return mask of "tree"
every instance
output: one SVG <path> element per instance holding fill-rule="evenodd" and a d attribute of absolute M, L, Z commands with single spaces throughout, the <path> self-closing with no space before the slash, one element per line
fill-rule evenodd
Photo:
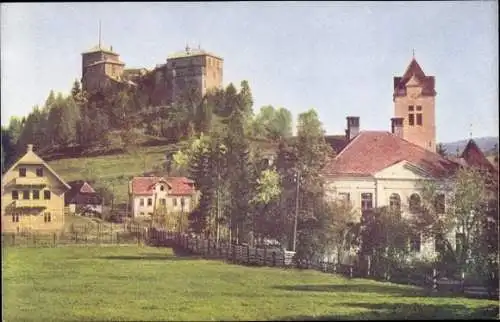
<path fill-rule="evenodd" d="M 294 170 L 300 182 L 297 189 L 299 190 L 298 196 L 299 210 L 297 217 L 297 237 L 298 243 L 297 247 L 306 247 L 307 251 L 302 250 L 297 252 L 299 256 L 306 253 L 310 253 L 310 247 L 317 238 L 314 228 L 324 210 L 323 203 L 325 196 L 323 188 L 324 185 L 321 173 L 328 160 L 334 154 L 331 148 L 325 141 L 322 125 L 315 110 L 312 109 L 299 115 L 298 119 L 297 154 L 297 159 Z"/>
<path fill-rule="evenodd" d="M 496 179 L 492 179 L 491 175 L 483 170 L 472 167 L 460 167 L 448 181 L 441 184 L 431 181 L 422 182 L 422 204 L 419 211 L 419 215 L 414 218 L 413 225 L 418 231 L 422 231 L 425 236 L 435 238 L 437 243 L 442 267 L 449 274 L 453 274 L 461 270 L 470 270 L 481 256 L 488 258 L 488 254 L 481 253 L 481 249 L 477 247 L 489 232 L 482 227 L 488 226 L 488 210 L 499 193 L 495 185 Z M 443 211 L 444 194 L 447 194 L 445 211 Z"/>
<path fill-rule="evenodd" d="M 254 136 L 270 139 L 276 141 L 282 138 L 286 138 L 292 136 L 292 115 L 287 109 L 283 108 L 275 109 L 273 106 L 269 105 L 261 108 L 253 121 L 253 126 Z"/>

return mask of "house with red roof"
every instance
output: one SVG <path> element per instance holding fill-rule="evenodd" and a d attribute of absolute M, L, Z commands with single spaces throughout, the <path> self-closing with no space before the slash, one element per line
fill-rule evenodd
<path fill-rule="evenodd" d="M 129 199 L 133 217 L 151 217 L 158 208 L 163 208 L 170 212 L 189 213 L 195 207 L 196 199 L 196 191 L 194 181 L 185 177 L 143 176 L 145 177 L 134 177 L 129 183 Z"/>
<path fill-rule="evenodd" d="M 447 159 L 421 146 L 401 138 L 402 119 L 398 118 L 392 118 L 392 131 L 359 131 L 359 118 L 348 117 L 347 143 L 338 152 L 335 158 L 325 167 L 323 174 L 326 180 L 329 197 L 336 200 L 340 199 L 351 204 L 359 215 L 355 220 L 360 220 L 362 211 L 384 206 L 399 210 L 405 215 L 411 215 L 419 207 L 414 207 L 422 202 L 420 193 L 422 180 L 445 180 L 456 171 L 458 167 L 457 163 Z M 411 242 L 411 249 L 417 255 L 421 254 L 434 255 L 434 240 L 423 241 L 420 236 L 415 236 Z M 440 194 L 444 205 L 445 193 Z M 440 211 L 445 212 L 444 206 Z"/>

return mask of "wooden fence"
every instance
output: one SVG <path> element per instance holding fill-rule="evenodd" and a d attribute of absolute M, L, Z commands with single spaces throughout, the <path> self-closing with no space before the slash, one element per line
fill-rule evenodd
<path fill-rule="evenodd" d="M 245 245 L 237 245 L 224 241 L 216 241 L 198 236 L 194 236 L 150 228 L 148 232 L 149 245 L 157 246 L 178 247 L 185 251 L 208 258 L 221 259 L 232 263 L 257 266 L 283 267 L 305 269 L 314 269 L 327 273 L 340 274 L 350 278 L 356 277 L 367 278 L 376 278 L 367 274 L 356 265 L 345 265 L 337 263 L 322 261 L 297 261 L 294 257 L 294 252 L 286 251 L 276 248 L 256 248 Z M 406 271 L 394 272 L 393 276 L 386 276 L 384 280 L 400 283 L 425 287 L 434 292 L 446 292 L 467 294 L 474 296 L 498 298 L 498 287 L 487 287 L 467 284 L 463 277 L 459 280 L 450 280 L 441 278 L 437 270 L 433 269 L 428 272 L 420 272 Z"/>

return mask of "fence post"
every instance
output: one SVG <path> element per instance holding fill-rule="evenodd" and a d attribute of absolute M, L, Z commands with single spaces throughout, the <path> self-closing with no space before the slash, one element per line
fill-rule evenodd
<path fill-rule="evenodd" d="M 251 263 L 250 262 L 250 247 L 247 243 L 247 264 Z"/>
<path fill-rule="evenodd" d="M 437 292 L 438 288 L 437 279 L 437 271 L 435 267 L 433 270 L 433 281 L 432 290 L 433 292 Z"/>
<path fill-rule="evenodd" d="M 272 256 L 272 260 L 274 268 L 276 265 L 276 251 L 273 251 Z"/>
<path fill-rule="evenodd" d="M 465 274 L 464 270 L 461 271 L 460 292 L 462 292 L 462 294 L 465 290 Z"/>
<path fill-rule="evenodd" d="M 353 267 L 352 263 L 349 267 L 349 276 L 352 280 L 353 276 Z"/>

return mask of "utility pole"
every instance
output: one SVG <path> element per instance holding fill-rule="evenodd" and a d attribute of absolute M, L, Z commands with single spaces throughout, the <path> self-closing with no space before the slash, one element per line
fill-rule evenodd
<path fill-rule="evenodd" d="M 296 249 L 297 225 L 299 209 L 299 201 L 300 183 L 300 179 L 301 175 L 300 170 L 297 170 L 296 175 L 295 173 L 296 185 L 296 199 L 294 224 L 293 239 L 293 249 L 292 249 L 295 253 Z"/>

